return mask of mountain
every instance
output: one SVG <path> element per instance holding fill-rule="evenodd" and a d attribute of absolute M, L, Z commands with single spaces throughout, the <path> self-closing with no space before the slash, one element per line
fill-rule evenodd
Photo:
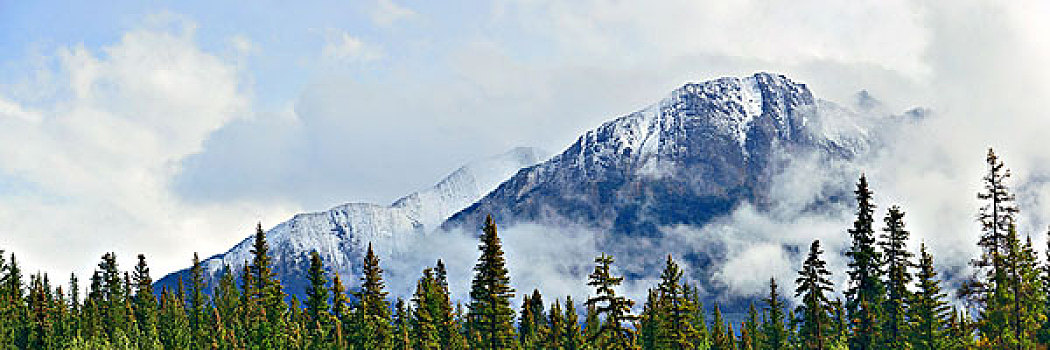
<path fill-rule="evenodd" d="M 338 272 L 344 281 L 355 281 L 368 243 L 378 241 L 377 250 L 395 250 L 413 239 L 413 235 L 427 234 L 454 213 L 472 204 L 520 169 L 541 162 L 548 154 L 534 148 L 520 147 L 498 155 L 464 165 L 431 187 L 403 197 L 388 206 L 366 203 L 350 203 L 341 205 L 322 212 L 299 214 L 267 231 L 266 235 L 274 260 L 277 276 L 284 284 L 285 290 L 291 294 L 300 294 L 306 284 L 305 272 L 309 268 L 309 252 L 317 251 L 330 271 Z M 253 237 L 249 236 L 225 253 L 213 256 L 203 261 L 206 283 L 210 284 L 218 280 L 226 264 L 237 274 L 246 262 L 251 260 L 251 248 Z M 188 282 L 188 268 L 167 275 L 157 282 L 155 288 L 159 292 L 163 287 L 174 288 L 180 276 Z"/>
<path fill-rule="evenodd" d="M 650 275 L 664 261 L 658 257 L 668 252 L 654 251 L 667 229 L 684 225 L 699 227 L 729 213 L 746 201 L 761 210 L 774 204 L 772 189 L 774 179 L 794 158 L 810 154 L 829 161 L 856 159 L 878 145 L 879 138 L 872 130 L 880 121 L 827 101 L 816 99 L 807 86 L 780 75 L 760 73 L 744 78 L 732 77 L 685 85 L 673 91 L 670 96 L 639 111 L 612 120 L 586 133 L 561 153 L 540 164 L 522 170 L 477 202 L 454 215 L 441 226 L 448 230 L 475 230 L 490 213 L 502 226 L 530 223 L 553 227 L 586 227 L 597 233 L 597 249 L 614 254 L 628 277 Z M 685 257 L 702 283 L 717 269 L 707 268 L 724 257 L 717 247 L 709 247 Z"/>

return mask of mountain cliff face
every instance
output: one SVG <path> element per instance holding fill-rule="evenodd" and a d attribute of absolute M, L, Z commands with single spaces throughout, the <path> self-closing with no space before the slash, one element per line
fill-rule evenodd
<path fill-rule="evenodd" d="M 452 231 L 477 233 L 486 215 L 492 214 L 501 228 L 526 223 L 550 228 L 553 233 L 564 227 L 585 228 L 594 234 L 595 249 L 616 255 L 618 268 L 629 278 L 651 276 L 660 270 L 664 252 L 656 249 L 670 227 L 702 227 L 747 202 L 761 210 L 776 203 L 773 185 L 778 175 L 798 157 L 811 156 L 830 161 L 857 159 L 876 147 L 889 122 L 874 120 L 871 115 L 815 98 L 807 86 L 780 75 L 760 73 L 744 78 L 725 78 L 682 86 L 662 100 L 639 111 L 612 120 L 586 133 L 561 153 L 549 158 L 532 149 L 516 149 L 504 155 L 462 167 L 432 188 L 406 196 L 389 206 L 369 204 L 345 204 L 325 212 L 298 215 L 266 232 L 278 273 L 289 294 L 302 294 L 310 251 L 318 251 L 327 265 L 352 286 L 359 276 L 359 263 L 369 242 L 375 242 L 381 256 L 431 251 L 417 244 L 442 244 L 441 239 L 411 239 L 423 235 L 449 235 L 448 239 L 461 238 Z M 717 294 L 717 280 L 712 278 L 725 254 L 715 246 L 704 246 L 679 257 L 690 267 L 691 279 Z M 214 280 L 225 264 L 237 271 L 249 259 L 250 237 L 226 253 L 205 260 L 208 281 Z M 184 270 L 163 278 L 157 287 L 172 286 Z M 846 198 L 848 189 L 838 193 L 822 193 L 826 202 Z M 723 300 L 726 312 L 746 304 Z M 566 257 L 586 263 L 593 256 Z M 920 118 L 922 113 L 917 111 L 905 117 Z"/>
<path fill-rule="evenodd" d="M 458 169 L 432 187 L 406 196 L 387 206 L 365 203 L 351 203 L 338 206 L 323 212 L 299 214 L 265 232 L 271 249 L 278 277 L 285 285 L 286 292 L 300 294 L 305 284 L 305 273 L 308 269 L 310 252 L 317 251 L 330 271 L 337 272 L 347 281 L 356 281 L 361 262 L 369 242 L 377 242 L 376 248 L 387 251 L 396 250 L 414 237 L 431 231 L 452 214 L 468 206 L 492 190 L 501 182 L 523 167 L 536 164 L 548 155 L 535 148 L 520 147 L 499 155 L 468 164 Z M 225 264 L 237 273 L 251 257 L 252 236 L 250 236 L 226 252 L 203 260 L 206 283 L 218 281 Z M 188 281 L 188 269 L 170 274 L 158 281 L 155 289 L 159 292 L 162 287 L 174 288 L 179 276 Z"/>
<path fill-rule="evenodd" d="M 449 229 L 460 227 L 473 229 L 490 213 L 504 226 L 526 221 L 556 226 L 570 224 L 589 226 L 607 233 L 607 238 L 617 241 L 625 237 L 659 237 L 661 227 L 676 225 L 701 225 L 747 201 L 759 206 L 770 204 L 770 181 L 791 155 L 814 152 L 834 158 L 852 158 L 869 149 L 872 140 L 856 115 L 829 102 L 816 100 L 806 86 L 779 75 L 760 73 L 746 78 L 726 78 L 680 87 L 667 98 L 640 111 L 615 119 L 587 132 L 566 150 L 547 161 L 521 171 L 476 203 L 451 217 L 442 227 Z"/>

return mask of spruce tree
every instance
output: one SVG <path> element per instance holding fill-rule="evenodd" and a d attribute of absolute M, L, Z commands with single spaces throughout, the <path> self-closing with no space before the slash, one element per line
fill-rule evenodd
<path fill-rule="evenodd" d="M 284 294 L 275 273 L 272 269 L 272 259 L 269 255 L 269 247 L 260 223 L 256 226 L 256 232 L 251 250 L 252 258 L 251 264 L 247 266 L 247 275 L 245 283 L 251 282 L 250 287 L 245 288 L 248 294 L 247 315 L 250 320 L 247 324 L 250 328 L 247 338 L 250 348 L 279 348 L 285 346 L 289 337 L 287 323 L 285 318 L 288 308 L 284 301 Z"/>
<path fill-rule="evenodd" d="M 747 348 L 748 349 L 758 349 L 761 342 L 761 336 L 759 316 L 758 312 L 753 302 L 749 305 L 748 316 L 741 328 L 742 336 L 742 340 L 741 349 Z M 747 334 L 747 341 L 745 346 L 743 336 L 745 331 Z"/>
<path fill-rule="evenodd" d="M 141 337 L 140 343 L 154 343 L 158 336 L 157 324 L 158 322 L 158 307 L 156 297 L 153 290 L 152 281 L 149 268 L 144 255 L 139 253 L 138 261 L 133 273 L 133 281 L 135 286 L 134 303 L 135 316 Z"/>
<path fill-rule="evenodd" d="M 436 313 L 433 307 L 433 292 L 436 281 L 430 268 L 424 270 L 423 275 L 417 283 L 416 291 L 412 300 L 414 305 L 413 312 L 413 322 L 412 326 L 413 334 L 414 348 L 422 350 L 437 349 L 441 348 Z"/>
<path fill-rule="evenodd" d="M 305 293 L 307 297 L 306 304 L 306 328 L 312 343 L 317 344 L 323 342 L 325 337 L 325 329 L 321 326 L 326 323 L 329 316 L 327 312 L 328 306 L 328 295 L 327 278 L 325 277 L 321 257 L 316 251 L 312 251 L 310 255 L 310 265 L 307 278 L 310 284 L 306 287 Z"/>
<path fill-rule="evenodd" d="M 370 242 L 363 263 L 363 276 L 361 277 L 362 287 L 360 294 L 360 307 L 364 317 L 364 327 L 370 331 L 365 336 L 365 345 L 369 348 L 386 348 L 392 339 L 391 318 L 389 304 L 386 300 L 387 293 L 382 277 L 383 271 L 379 265 L 379 260 L 373 250 Z"/>
<path fill-rule="evenodd" d="M 910 306 L 908 310 L 909 325 L 908 330 L 908 340 L 913 350 L 931 350 L 948 348 L 948 342 L 946 338 L 946 322 L 949 311 L 949 306 L 945 300 L 946 296 L 941 290 L 940 283 L 934 265 L 932 256 L 927 251 L 924 243 L 920 247 L 920 258 L 918 267 L 919 271 L 916 275 L 916 292 L 911 295 Z"/>
<path fill-rule="evenodd" d="M 396 298 L 394 322 L 395 328 L 395 338 L 391 345 L 394 350 L 412 350 L 411 332 L 412 333 L 411 327 L 412 319 L 410 311 L 401 298 Z"/>
<path fill-rule="evenodd" d="M 853 336 L 850 340 L 850 348 L 854 350 L 870 350 L 879 348 L 881 335 L 881 309 L 884 293 L 881 281 L 882 273 L 880 266 L 882 259 L 881 255 L 876 249 L 875 233 L 873 227 L 875 205 L 872 199 L 872 192 L 869 188 L 866 176 L 862 175 L 859 180 L 855 191 L 857 206 L 856 218 L 852 227 L 848 230 L 852 243 L 846 255 L 850 260 L 848 265 L 849 287 L 846 292 L 848 313 L 853 331 Z"/>
<path fill-rule="evenodd" d="M 886 277 L 885 283 L 887 294 L 883 309 L 885 317 L 882 327 L 885 346 L 898 349 L 904 349 L 907 345 L 906 335 L 907 331 L 906 314 L 907 302 L 911 297 L 908 287 L 912 280 L 912 276 L 909 270 L 914 265 L 911 261 L 913 254 L 907 250 L 907 244 L 910 234 L 905 228 L 904 221 L 904 212 L 897 206 L 891 206 L 884 220 L 885 226 L 879 244 L 885 257 Z"/>
<path fill-rule="evenodd" d="M 694 340 L 700 335 L 690 321 L 692 304 L 687 296 L 686 290 L 682 280 L 683 273 L 670 254 L 668 255 L 658 288 L 659 296 L 657 308 L 664 311 L 657 313 L 666 315 L 666 330 L 657 331 L 657 336 L 667 338 L 657 342 L 661 344 L 667 344 L 672 350 L 694 349 Z"/>
<path fill-rule="evenodd" d="M 236 335 L 241 327 L 239 323 L 241 306 L 240 302 L 242 298 L 240 291 L 237 287 L 235 278 L 230 266 L 227 264 L 223 266 L 218 284 L 213 288 L 212 297 L 213 310 L 212 316 L 217 322 L 212 326 L 221 327 L 222 331 L 220 334 L 224 337 L 223 342 L 231 348 L 237 346 Z"/>
<path fill-rule="evenodd" d="M 831 306 L 827 295 L 832 292 L 832 286 L 830 280 L 830 273 L 826 267 L 826 262 L 822 260 L 820 256 L 823 252 L 820 247 L 819 239 L 811 244 L 808 256 L 799 272 L 799 276 L 796 280 L 797 286 L 795 296 L 802 297 L 803 303 L 800 307 L 802 322 L 800 333 L 803 349 L 823 350 L 829 348 L 829 333 Z"/>
<path fill-rule="evenodd" d="M 589 286 L 596 288 L 596 295 L 587 300 L 587 305 L 595 307 L 596 314 L 604 319 L 598 333 L 593 340 L 596 346 L 608 349 L 635 349 L 635 330 L 628 325 L 638 318 L 630 313 L 633 301 L 625 297 L 616 295 L 615 288 L 622 283 L 623 277 L 612 276 L 611 268 L 614 261 L 613 257 L 603 253 L 595 259 L 596 265 L 593 272 L 589 275 Z"/>
<path fill-rule="evenodd" d="M 468 317 L 468 326 L 471 332 L 477 335 L 472 345 L 472 349 L 503 349 L 514 345 L 514 331 L 513 327 L 514 313 L 510 306 L 510 299 L 514 297 L 514 291 L 510 286 L 510 280 L 496 226 L 491 216 L 487 216 L 485 222 L 483 230 L 482 241 L 479 247 L 481 255 L 474 269 L 475 274 L 471 287 Z"/>
<path fill-rule="evenodd" d="M 585 340 L 580 325 L 578 318 L 578 314 L 571 296 L 567 296 L 565 304 L 564 329 L 564 335 L 563 348 L 566 350 L 581 350 L 587 348 L 588 345 Z"/>
<path fill-rule="evenodd" d="M 204 313 L 207 302 L 204 290 L 205 286 L 204 284 L 203 269 L 197 253 L 194 252 L 190 273 L 191 279 L 188 293 L 186 297 L 187 302 L 187 313 L 194 344 L 194 348 L 205 348 L 210 343 L 210 339 L 206 339 L 207 327 Z"/>
<path fill-rule="evenodd" d="M 769 296 L 764 301 L 766 305 L 766 312 L 768 316 L 763 327 L 764 349 L 778 350 L 787 348 L 787 332 L 784 321 L 784 305 L 781 299 L 775 279 L 771 277 L 769 286 L 770 286 Z"/>
<path fill-rule="evenodd" d="M 333 319 L 330 332 L 338 345 L 345 346 L 346 339 L 349 329 L 345 326 L 349 322 L 350 314 L 349 301 L 347 296 L 345 287 L 342 282 L 338 273 L 335 273 L 332 282 L 331 292 L 332 298 L 331 314 Z"/>
<path fill-rule="evenodd" d="M 722 313 L 718 304 L 716 303 L 713 310 L 713 319 L 710 328 L 712 332 L 711 339 L 712 337 L 712 343 L 711 350 L 734 350 L 730 344 L 732 335 L 726 333 L 726 325 Z"/>
<path fill-rule="evenodd" d="M 970 261 L 975 273 L 959 290 L 959 295 L 963 297 L 978 311 L 979 327 L 982 338 L 993 346 L 1001 348 L 1012 348 L 1010 339 L 1015 336 L 1011 320 L 1012 299 L 1006 263 L 1009 231 L 1019 210 L 1015 203 L 1015 199 L 1005 182 L 1010 178 L 1010 172 L 990 147 L 986 157 L 987 172 L 983 179 L 985 189 L 977 194 L 977 198 L 985 203 L 978 210 L 978 219 L 982 232 L 977 244 L 981 249 L 981 255 L 976 259 Z"/>
<path fill-rule="evenodd" d="M 562 349 L 566 338 L 565 334 L 566 328 L 564 314 L 559 300 L 555 299 L 554 303 L 551 306 L 548 316 L 547 324 L 549 325 L 549 331 L 546 333 L 542 343 L 542 348 L 547 349 Z"/>

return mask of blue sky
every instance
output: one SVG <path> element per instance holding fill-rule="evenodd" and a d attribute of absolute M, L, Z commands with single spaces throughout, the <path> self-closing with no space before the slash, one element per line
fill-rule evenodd
<path fill-rule="evenodd" d="M 920 105 L 940 110 L 957 132 L 943 136 L 947 144 L 966 145 L 940 151 L 961 162 L 999 137 L 1018 139 L 1007 147 L 1021 163 L 1036 168 L 1040 137 L 1016 130 L 1038 130 L 1039 101 L 1047 98 L 1048 25 L 1036 18 L 1049 12 L 1045 2 L 923 1 L 798 1 L 789 6 L 773 1 L 441 1 L 372 0 L 327 2 L 161 1 L 68 2 L 0 0 L 0 249 L 16 250 L 30 266 L 55 271 L 86 270 L 106 250 L 116 250 L 129 259 L 141 251 L 153 255 L 158 273 L 182 266 L 194 250 L 206 256 L 223 251 L 248 233 L 257 220 L 270 227 L 298 212 L 322 210 L 347 201 L 388 202 L 432 183 L 466 162 L 525 144 L 557 152 L 584 131 L 604 121 L 641 108 L 684 83 L 772 70 L 808 84 L 819 96 L 848 105 L 857 90 L 866 89 L 895 111 Z M 989 124 L 993 114 L 1016 122 Z M 904 182 L 901 191 L 923 186 Z M 54 249 L 71 253 L 53 258 Z"/>

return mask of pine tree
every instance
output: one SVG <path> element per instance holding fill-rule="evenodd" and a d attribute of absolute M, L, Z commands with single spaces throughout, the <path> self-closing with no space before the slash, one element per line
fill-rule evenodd
<path fill-rule="evenodd" d="M 129 342 L 127 334 L 129 322 L 129 316 L 126 312 L 126 288 L 117 264 L 115 254 L 111 252 L 103 255 L 102 260 L 98 265 L 101 274 L 102 288 L 102 300 L 100 304 L 102 312 L 102 318 L 104 329 L 110 342 L 115 345 Z"/>
<path fill-rule="evenodd" d="M 603 253 L 595 259 L 596 266 L 590 275 L 588 285 L 596 288 L 596 295 L 587 300 L 587 305 L 595 307 L 597 315 L 605 318 L 594 340 L 597 346 L 608 349 L 635 349 L 635 331 L 627 325 L 638 319 L 630 311 L 635 302 L 625 297 L 618 296 L 614 288 L 622 283 L 623 277 L 612 276 L 611 267 L 614 262 L 614 258 Z"/>
<path fill-rule="evenodd" d="M 768 298 L 764 299 L 766 306 L 766 312 L 768 315 L 766 322 L 763 326 L 764 349 L 778 350 L 787 348 L 787 333 L 784 322 L 784 305 L 781 299 L 775 279 L 770 277 L 770 290 Z"/>
<path fill-rule="evenodd" d="M 861 175 L 855 191 L 857 206 L 857 214 L 852 228 L 847 230 L 853 243 L 845 255 L 850 259 L 848 272 L 850 280 L 849 288 L 846 292 L 848 313 L 853 331 L 853 336 L 850 340 L 850 348 L 856 350 L 879 349 L 881 334 L 880 326 L 883 289 L 881 281 L 882 272 L 880 266 L 882 256 L 877 250 L 873 226 L 875 206 L 872 199 L 872 192 L 869 188 L 866 176 Z"/>
<path fill-rule="evenodd" d="M 307 278 L 310 284 L 306 288 L 305 293 L 307 297 L 306 306 L 306 328 L 309 334 L 312 343 L 318 344 L 324 341 L 325 335 L 325 330 L 322 326 L 327 320 L 329 316 L 327 312 L 328 306 L 328 294 L 327 279 L 324 274 L 321 257 L 316 251 L 312 251 L 310 255 L 310 265 Z"/>
<path fill-rule="evenodd" d="M 388 347 L 392 337 L 391 316 L 388 303 L 386 299 L 387 294 L 382 277 L 383 271 L 379 265 L 379 260 L 373 250 L 370 242 L 363 263 L 362 289 L 359 297 L 364 318 L 365 328 L 369 330 L 364 339 L 364 345 L 368 348 L 383 348 Z M 434 286 L 426 286 L 432 288 Z"/>
<path fill-rule="evenodd" d="M 547 331 L 546 317 L 543 308 L 543 304 L 542 297 L 538 290 L 534 290 L 531 296 L 524 296 L 519 324 L 519 339 L 522 345 L 523 349 L 533 349 L 540 348 Z"/>
<path fill-rule="evenodd" d="M 978 212 L 978 221 L 983 232 L 978 242 L 982 252 L 978 258 L 970 261 L 976 272 L 959 291 L 960 296 L 966 298 L 977 310 L 979 317 L 979 327 L 982 339 L 998 348 L 1012 348 L 1010 341 L 1013 326 L 1010 320 L 1012 298 L 1009 286 L 1009 278 L 1005 265 L 1008 232 L 1019 210 L 1014 202 L 1014 196 L 1009 190 L 1005 183 L 1010 177 L 1010 172 L 991 148 L 985 160 L 989 170 L 983 178 L 985 189 L 977 194 L 977 198 L 985 203 Z"/>
<path fill-rule="evenodd" d="M 439 334 L 439 338 L 442 349 L 456 350 L 461 349 L 465 349 L 468 347 L 467 340 L 461 333 L 462 329 L 462 323 L 453 307 L 447 279 L 447 272 L 443 261 L 438 259 L 434 270 L 435 276 L 435 284 L 432 291 L 432 307 Z"/>
<path fill-rule="evenodd" d="M 748 316 L 741 328 L 742 338 L 741 350 L 745 348 L 749 350 L 754 349 L 758 349 L 761 342 L 761 336 L 759 316 L 758 312 L 753 302 L 749 305 Z M 744 345 L 744 336 L 745 331 L 747 336 L 747 341 Z"/>
<path fill-rule="evenodd" d="M 338 273 L 335 273 L 332 282 L 331 292 L 332 298 L 332 304 L 331 309 L 332 321 L 330 333 L 333 334 L 336 343 L 341 347 L 345 347 L 346 339 L 346 335 L 349 329 L 345 326 L 349 320 L 350 314 L 349 304 L 350 302 L 347 297 L 345 287 L 342 282 Z"/>
<path fill-rule="evenodd" d="M 500 241 L 497 234 L 497 227 L 491 216 L 487 216 L 485 223 L 480 247 L 481 255 L 477 264 L 474 269 L 475 273 L 470 292 L 471 301 L 469 305 L 468 326 L 477 337 L 472 345 L 472 349 L 503 349 L 514 345 L 514 331 L 513 326 L 514 312 L 510 307 L 510 299 L 514 297 L 514 291 L 510 286 L 509 272 L 506 268 Z"/>
<path fill-rule="evenodd" d="M 572 299 L 571 296 L 567 296 L 565 304 L 564 341 L 564 350 L 581 350 L 587 348 L 588 345 L 584 339 L 578 318 L 578 314 Z"/>
<path fill-rule="evenodd" d="M 711 324 L 712 336 L 712 345 L 711 350 L 734 350 L 730 343 L 730 338 L 733 334 L 727 334 L 726 329 L 726 325 L 722 313 L 718 304 L 716 303 L 713 310 L 713 319 Z"/>
<path fill-rule="evenodd" d="M 402 298 L 397 298 L 395 306 L 395 339 L 392 343 L 392 349 L 399 350 L 412 350 L 412 343 L 410 339 L 411 329 L 411 321 L 410 311 L 406 306 Z"/>
<path fill-rule="evenodd" d="M 665 310 L 661 307 L 659 298 L 655 290 L 649 288 L 646 301 L 643 305 L 643 309 L 639 318 L 638 337 L 638 345 L 643 349 L 665 349 L 669 347 L 667 343 L 670 338 L 666 336 L 665 325 L 666 319 Z"/>
<path fill-rule="evenodd" d="M 191 347 L 192 341 L 192 337 L 188 319 L 184 309 L 184 300 L 182 299 L 181 284 L 181 278 L 178 282 L 180 286 L 178 292 L 172 293 L 166 290 L 162 290 L 158 330 L 160 341 L 165 349 L 187 349 Z"/>
<path fill-rule="evenodd" d="M 942 292 L 934 265 L 932 256 L 927 252 L 925 244 L 921 244 L 920 251 L 919 271 L 916 276 L 916 292 L 912 294 L 908 314 L 909 323 L 908 332 L 908 339 L 912 349 L 917 350 L 931 350 L 948 348 L 948 343 L 946 337 L 946 320 L 949 308 L 945 300 L 946 295 Z"/>
<path fill-rule="evenodd" d="M 879 243 L 885 257 L 886 279 L 885 283 L 887 294 L 884 304 L 884 321 L 882 327 L 885 345 L 897 349 L 905 349 L 907 344 L 906 302 L 912 297 L 907 287 L 911 282 L 912 276 L 909 270 L 913 265 L 911 261 L 913 254 L 908 251 L 906 246 L 910 233 L 905 229 L 904 220 L 904 212 L 897 206 L 891 206 L 884 220 L 885 226 Z"/>
<path fill-rule="evenodd" d="M 565 334 L 566 329 L 565 320 L 565 316 L 558 299 L 555 299 L 554 303 L 551 306 L 547 322 L 549 326 L 549 330 L 546 334 L 541 345 L 545 349 L 562 349 L 566 337 Z"/>
<path fill-rule="evenodd" d="M 668 255 L 658 288 L 659 292 L 658 309 L 664 310 L 659 314 L 666 314 L 666 330 L 658 332 L 657 336 L 667 338 L 657 342 L 661 344 L 668 344 L 671 349 L 681 350 L 694 348 L 693 340 L 697 338 L 699 334 L 690 322 L 691 303 L 686 294 L 685 286 L 681 282 L 683 273 L 670 254 Z"/>
<path fill-rule="evenodd" d="M 207 302 L 204 290 L 203 269 L 197 253 L 195 251 L 190 272 L 191 279 L 188 294 L 186 295 L 187 305 L 187 313 L 194 344 L 194 348 L 205 348 L 211 341 L 206 335 L 208 326 L 205 323 L 205 306 Z"/>
<path fill-rule="evenodd" d="M 253 261 L 247 267 L 246 284 L 251 283 L 250 287 L 244 288 L 247 295 L 247 317 L 251 320 L 245 324 L 251 328 L 246 338 L 249 342 L 249 348 L 279 348 L 285 346 L 289 338 L 287 323 L 285 319 L 288 308 L 284 301 L 284 294 L 275 273 L 272 269 L 272 259 L 269 255 L 269 248 L 261 223 L 257 225 L 251 252 Z"/>
<path fill-rule="evenodd" d="M 803 349 L 823 350 L 828 348 L 828 344 L 831 307 L 827 296 L 832 290 L 830 279 L 830 273 L 826 267 L 826 262 L 822 260 L 820 256 L 823 252 L 820 247 L 819 241 L 815 241 L 811 244 L 808 257 L 805 261 L 796 281 L 797 286 L 795 296 L 802 297 L 803 303 L 800 307 L 802 315 L 802 323 L 799 336 L 803 339 Z"/>
<path fill-rule="evenodd" d="M 434 308 L 432 308 L 434 295 L 433 292 L 436 281 L 430 268 L 426 268 L 423 273 L 423 277 L 417 282 L 417 286 L 415 294 L 412 300 L 414 305 L 413 311 L 413 332 L 414 348 L 424 350 L 441 348 L 437 322 Z"/>
<path fill-rule="evenodd" d="M 229 265 L 224 265 L 217 285 L 213 289 L 212 296 L 212 302 L 214 310 L 212 317 L 216 319 L 218 324 L 214 325 L 222 328 L 222 335 L 226 338 L 224 342 L 233 348 L 236 344 L 236 335 L 239 331 L 240 327 L 239 320 L 243 317 L 240 315 L 242 295 L 237 287 L 234 275 Z"/>
<path fill-rule="evenodd" d="M 138 254 L 138 262 L 133 273 L 133 279 L 135 287 L 134 302 L 135 317 L 141 336 L 139 343 L 143 344 L 147 343 L 151 344 L 155 343 L 158 336 L 158 307 L 156 297 L 153 290 L 149 267 L 143 254 Z"/>

